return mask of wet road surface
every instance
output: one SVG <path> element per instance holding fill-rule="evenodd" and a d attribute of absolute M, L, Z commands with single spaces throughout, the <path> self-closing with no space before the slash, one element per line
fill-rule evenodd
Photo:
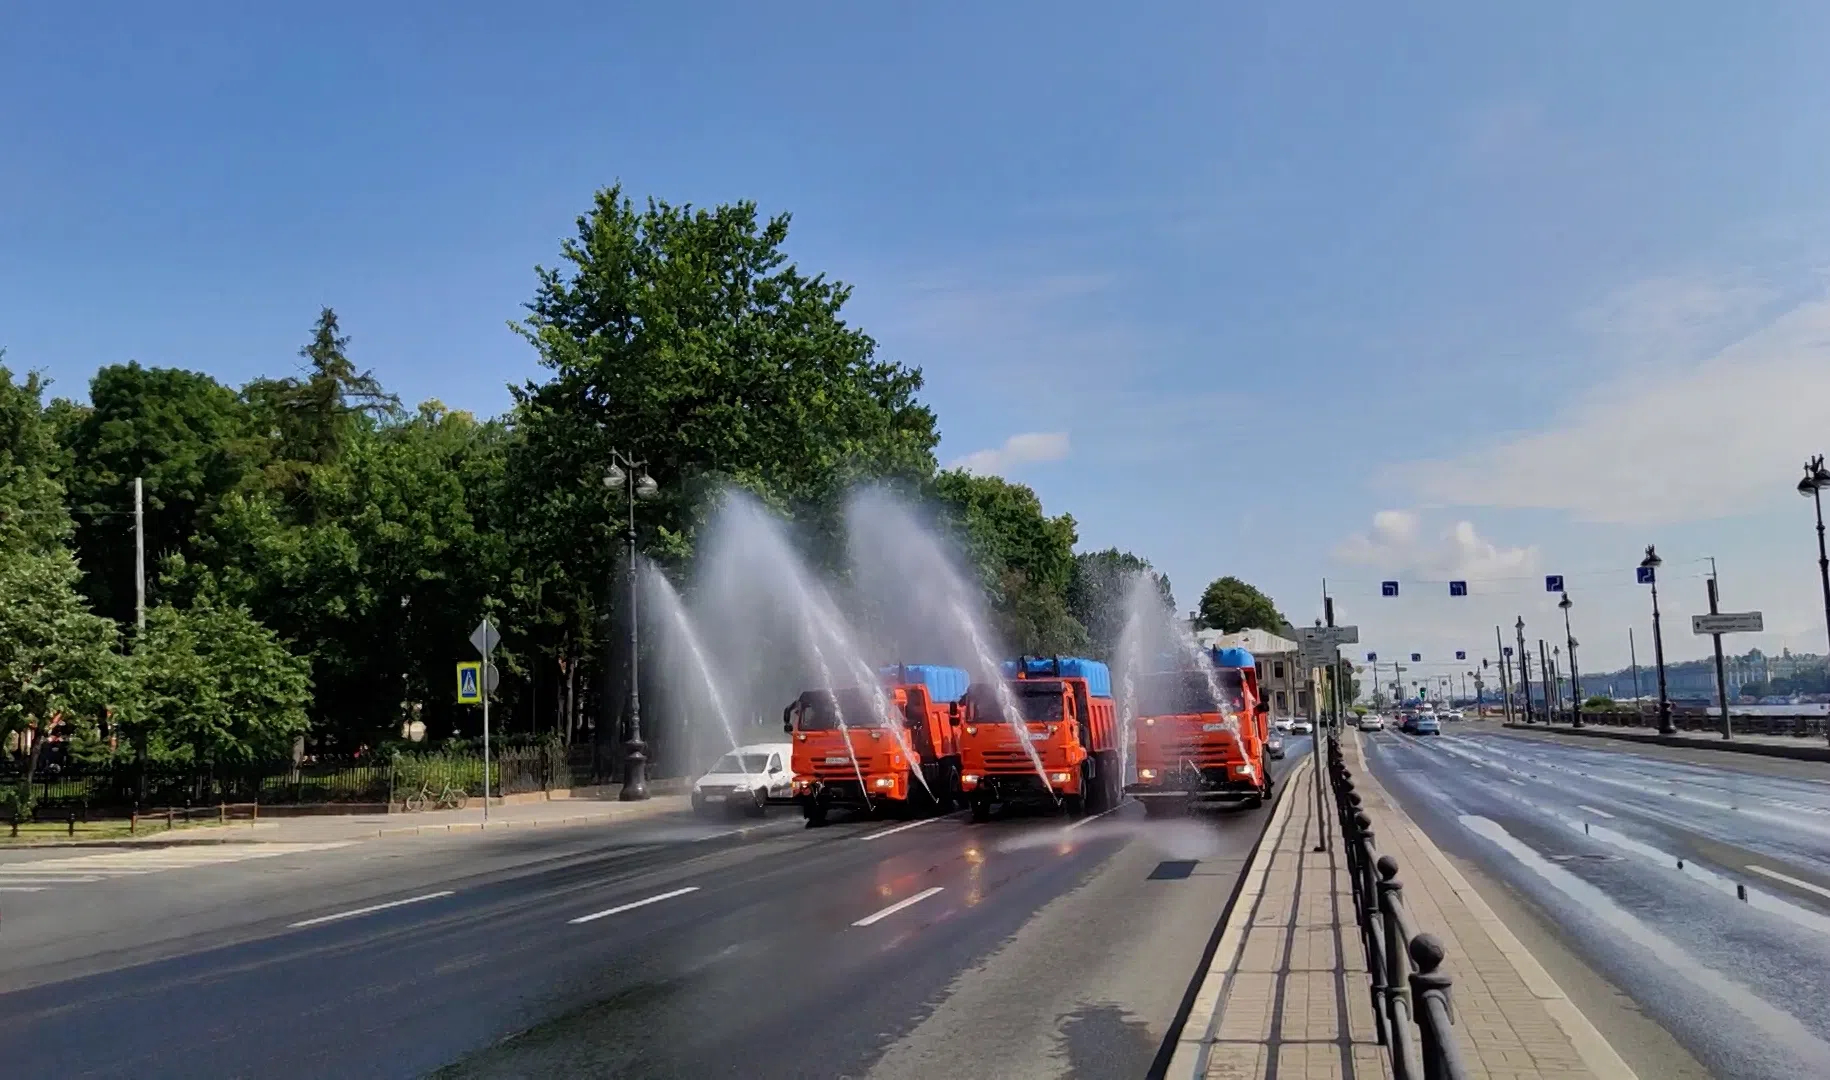
<path fill-rule="evenodd" d="M 1391 732 L 1364 736 L 1373 773 L 1441 847 L 1476 864 L 1547 915 L 1560 941 L 1635 1001 L 1716 1076 L 1780 1080 L 1830 1075 L 1830 766 L 1815 775 L 1791 762 L 1674 760 L 1621 748 L 1498 733 L 1471 726 L 1423 739 Z"/>
<path fill-rule="evenodd" d="M 754 825 L 707 823 L 672 815 L 619 826 L 449 840 L 385 841 L 135 873 L 82 873 L 60 862 L 39 891 L 0 896 L 0 1057 L 8 1077 L 259 1075 L 417 1077 L 449 1065 L 450 1076 L 933 1076 L 936 1070 L 1004 1076 L 1139 1077 L 1151 1063 L 1269 810 L 1231 810 L 1180 821 L 1146 821 L 1135 803 L 1100 818 L 1013 816 L 976 826 L 959 816 L 912 822 L 849 820 L 810 830 L 787 808 Z"/>

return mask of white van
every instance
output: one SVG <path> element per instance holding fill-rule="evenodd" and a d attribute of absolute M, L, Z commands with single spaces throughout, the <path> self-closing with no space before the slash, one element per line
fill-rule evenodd
<path fill-rule="evenodd" d="M 743 746 L 722 756 L 693 786 L 690 799 L 695 812 L 704 815 L 741 812 L 760 817 L 769 803 L 791 803 L 793 795 L 792 743 L 763 743 Z"/>

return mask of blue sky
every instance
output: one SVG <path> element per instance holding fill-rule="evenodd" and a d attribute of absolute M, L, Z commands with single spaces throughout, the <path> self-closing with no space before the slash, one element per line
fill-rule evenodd
<path fill-rule="evenodd" d="M 1717 556 L 1729 609 L 1764 608 L 1771 633 L 1736 643 L 1824 651 L 1808 509 L 1790 490 L 1798 463 L 1830 442 L 1830 314 L 1822 279 L 1830 222 L 1830 8 L 1812 4 L 1538 3 L 1505 13 L 1470 4 L 1170 3 L 1121 7 L 1060 1 L 1028 4 L 335 4 L 285 12 L 247 4 L 8 5 L 0 28 L 0 341 L 13 368 L 40 368 L 75 395 L 98 365 L 131 359 L 203 370 L 232 383 L 289 370 L 319 304 L 335 305 L 362 361 L 403 394 L 492 414 L 506 407 L 504 384 L 539 375 L 528 348 L 505 329 L 595 188 L 620 180 L 631 192 L 702 204 L 744 198 L 795 216 L 792 256 L 857 286 L 850 312 L 892 358 L 924 368 L 949 462 L 966 459 L 1035 486 L 1051 510 L 1074 513 L 1085 545 L 1130 547 L 1169 572 L 1185 607 L 1222 572 L 1259 582 L 1298 620 L 1313 615 L 1324 575 L 1372 649 L 1491 652 L 1492 625 L 1523 613 L 1536 637 L 1556 615 L 1537 577 L 1568 574 L 1586 666 L 1625 663 L 1627 625 L 1649 634 L 1646 600 L 1627 570 L 1650 541 L 1668 557 L 1668 612 L 1701 611 L 1700 557 Z M 1670 654 L 1701 656 L 1704 644 L 1671 619 Z M 1414 581 L 1395 603 L 1377 598 L 1381 577 Z M 1440 581 L 1466 576 L 1474 596 L 1450 604 Z"/>

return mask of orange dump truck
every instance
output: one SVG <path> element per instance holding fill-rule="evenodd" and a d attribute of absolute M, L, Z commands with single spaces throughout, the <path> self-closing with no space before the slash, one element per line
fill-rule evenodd
<path fill-rule="evenodd" d="M 901 816 L 931 810 L 949 812 L 958 804 L 961 761 L 958 738 L 970 676 L 963 669 L 933 665 L 900 664 L 881 668 L 882 686 L 807 690 L 784 710 L 784 728 L 793 738 L 794 796 L 810 825 L 823 824 L 832 809 L 888 810 Z"/>
<path fill-rule="evenodd" d="M 1255 657 L 1245 649 L 1228 648 L 1211 651 L 1212 670 L 1177 670 L 1141 676 L 1136 687 L 1138 702 L 1133 728 L 1136 747 L 1136 780 L 1124 789 L 1142 802 L 1150 816 L 1184 812 L 1193 802 L 1241 802 L 1259 806 L 1272 795 L 1272 783 L 1266 765 L 1265 745 L 1268 739 L 1268 706 L 1260 701 Z"/>
<path fill-rule="evenodd" d="M 988 819 L 994 805 L 1027 802 L 1059 803 L 1071 813 L 1107 810 L 1122 798 L 1119 737 L 1109 669 L 1100 661 L 1069 657 L 1023 658 L 1002 664 L 1002 686 L 973 686 L 966 697 L 966 718 L 960 736 L 962 793 L 971 805 L 975 822 Z"/>

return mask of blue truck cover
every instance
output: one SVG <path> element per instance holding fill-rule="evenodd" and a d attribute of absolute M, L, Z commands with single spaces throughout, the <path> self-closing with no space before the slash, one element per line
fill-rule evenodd
<path fill-rule="evenodd" d="M 1227 647 L 1212 649 L 1213 662 L 1217 667 L 1228 668 L 1247 668 L 1256 666 L 1255 656 L 1248 650 L 1238 647 Z"/>
<path fill-rule="evenodd" d="M 1095 697 L 1112 697 L 1110 670 L 1106 664 L 1096 660 L 1074 657 L 1027 657 L 1020 661 L 1004 661 L 1000 667 L 1005 678 L 1016 678 L 1021 664 L 1024 676 L 1035 678 L 1061 677 L 1066 678 L 1084 678 L 1087 682 L 1089 695 Z"/>
<path fill-rule="evenodd" d="M 880 669 L 880 674 L 887 680 L 910 684 L 918 684 L 926 687 L 932 700 L 941 703 L 957 702 L 963 699 L 970 685 L 970 674 L 962 668 L 937 665 L 917 664 L 886 665 Z"/>

